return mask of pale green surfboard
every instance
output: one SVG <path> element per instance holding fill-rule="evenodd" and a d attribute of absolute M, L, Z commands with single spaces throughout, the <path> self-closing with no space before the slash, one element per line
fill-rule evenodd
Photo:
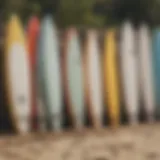
<path fill-rule="evenodd" d="M 39 63 L 38 65 L 40 70 L 39 72 L 41 80 L 40 81 L 41 85 L 39 86 L 41 87 L 40 91 L 44 93 L 41 93 L 44 103 L 44 108 L 46 112 L 47 118 L 47 123 L 49 128 L 51 129 L 60 130 L 61 128 L 61 123 L 62 115 L 61 117 L 62 109 L 62 101 L 61 86 L 60 65 L 59 52 L 58 41 L 57 32 L 52 20 L 52 18 L 50 15 L 46 15 L 42 21 L 40 31 L 40 35 L 39 56 Z"/>
<path fill-rule="evenodd" d="M 74 127 L 76 127 L 78 129 L 82 127 L 84 123 L 84 94 L 83 77 L 81 51 L 80 44 L 77 31 L 73 28 L 70 28 L 66 33 L 65 41 L 64 54 L 64 62 L 63 66 L 64 70 L 65 78 L 64 77 L 65 83 L 65 93 L 68 104 L 67 107 L 69 111 L 72 114 L 70 114 Z"/>

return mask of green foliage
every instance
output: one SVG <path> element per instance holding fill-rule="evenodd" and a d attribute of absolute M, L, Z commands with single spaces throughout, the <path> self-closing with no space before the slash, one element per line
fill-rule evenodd
<path fill-rule="evenodd" d="M 151 23 L 154 25 L 160 25 L 160 1 L 158 0 L 154 0 L 154 4 L 153 1 L 151 6 L 151 2 L 149 5 L 150 7 L 150 11 Z"/>
<path fill-rule="evenodd" d="M 4 5 L 6 6 L 4 6 L 7 18 L 8 18 L 8 16 L 12 13 L 16 13 L 21 15 L 21 13 L 25 13 L 24 12 L 26 8 L 25 8 L 27 4 L 27 0 L 6 0 Z"/>
<path fill-rule="evenodd" d="M 127 18 L 131 19 L 133 22 L 138 23 L 142 21 L 145 21 L 151 24 L 154 21 L 156 23 L 158 22 L 158 16 L 160 12 L 160 5 L 159 5 L 156 3 L 160 0 L 119 0 L 112 0 L 114 1 L 113 6 L 114 18 L 121 22 L 122 21 Z M 157 18 L 155 18 L 156 16 Z"/>
<path fill-rule="evenodd" d="M 104 22 L 104 17 L 102 16 L 95 15 L 93 12 L 93 8 L 94 6 L 96 1 L 94 0 L 83 0 L 79 1 L 73 0 L 61 0 L 60 3 L 58 10 L 57 16 L 57 20 L 61 27 L 66 27 L 74 25 L 79 27 L 83 26 L 87 26 L 98 27 L 103 26 Z"/>
<path fill-rule="evenodd" d="M 0 1 L 0 10 L 4 13 L 5 17 L 9 17 L 10 14 L 14 12 L 18 13 L 21 17 L 23 21 L 26 21 L 30 15 L 35 14 L 39 16 L 45 14 L 47 10 L 52 13 L 54 18 L 59 26 L 63 28 L 64 27 L 72 26 L 73 25 L 79 27 L 102 27 L 105 25 L 119 23 L 125 19 L 129 18 L 136 23 L 144 20 L 150 23 L 155 25 L 160 23 L 160 17 L 159 19 L 160 11 L 160 0 L 79 0 L 81 1 L 75 0 L 7 0 L 3 1 Z M 98 12 L 93 10 L 98 6 Z"/>

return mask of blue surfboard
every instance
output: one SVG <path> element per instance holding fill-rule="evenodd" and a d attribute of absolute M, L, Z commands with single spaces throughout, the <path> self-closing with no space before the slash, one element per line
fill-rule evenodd
<path fill-rule="evenodd" d="M 62 117 L 61 112 L 62 114 L 62 95 L 61 86 L 60 65 L 60 59 L 58 43 L 57 31 L 51 16 L 50 15 L 46 15 L 43 19 L 41 24 L 40 31 L 40 40 L 39 51 L 39 55 L 38 62 L 39 60 L 39 65 L 38 65 L 40 70 L 39 72 L 40 76 L 39 76 L 41 79 L 39 83 L 41 84 L 41 93 L 43 100 L 46 113 L 47 121 L 47 125 L 49 129 L 53 129 L 57 131 L 61 129 L 61 125 Z"/>
<path fill-rule="evenodd" d="M 154 81 L 154 86 L 155 94 L 155 98 L 156 102 L 155 100 L 156 107 L 155 112 L 157 117 L 160 118 L 160 29 L 155 29 L 153 32 L 152 46 L 153 52 L 153 65 Z"/>

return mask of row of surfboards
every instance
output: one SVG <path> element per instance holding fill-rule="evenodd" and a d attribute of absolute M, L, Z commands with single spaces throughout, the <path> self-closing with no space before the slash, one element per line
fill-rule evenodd
<path fill-rule="evenodd" d="M 63 112 L 63 107 L 66 108 L 67 115 L 75 128 L 80 129 L 84 127 L 85 116 L 87 116 L 92 125 L 97 128 L 102 127 L 103 116 L 105 112 L 109 116 L 110 124 L 116 126 L 120 124 L 121 106 L 125 109 L 129 123 L 134 124 L 138 123 L 139 109 L 143 106 L 146 119 L 150 122 L 154 121 L 156 115 L 160 114 L 160 30 L 156 29 L 152 35 L 146 24 L 140 25 L 139 29 L 135 29 L 131 23 L 127 21 L 120 27 L 119 31 L 115 28 L 108 29 L 103 35 L 103 41 L 100 46 L 98 32 L 92 29 L 85 32 L 85 37 L 82 44 L 79 32 L 73 28 L 67 29 L 61 38 L 60 38 L 52 17 L 47 14 L 40 22 L 37 17 L 32 17 L 29 21 L 25 32 L 17 15 L 12 15 L 6 28 L 5 55 L 5 75 L 6 89 L 10 114 L 15 130 L 20 133 L 24 133 L 29 131 L 33 128 L 40 130 L 44 130 L 48 128 L 52 130 L 58 131 L 62 129 Z M 124 105 L 121 104 L 124 100 Z"/>

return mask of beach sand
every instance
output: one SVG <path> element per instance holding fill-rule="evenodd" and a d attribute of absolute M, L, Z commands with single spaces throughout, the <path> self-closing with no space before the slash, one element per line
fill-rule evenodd
<path fill-rule="evenodd" d="M 1 136 L 0 141 L 0 160 L 63 160 L 160 160 L 160 124 L 154 124 L 152 125 L 123 126 L 116 128 L 106 128 L 102 130 L 95 130 L 87 129 L 83 131 L 75 132 L 77 131 L 68 131 L 61 133 L 37 133 L 28 135 L 20 136 Z"/>

